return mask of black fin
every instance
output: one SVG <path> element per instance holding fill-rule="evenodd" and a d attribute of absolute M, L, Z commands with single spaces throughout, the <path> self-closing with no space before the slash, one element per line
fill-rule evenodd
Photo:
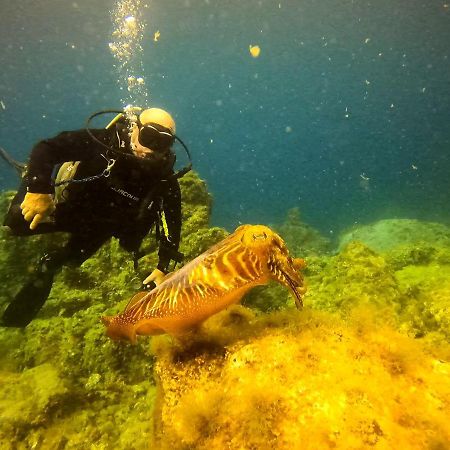
<path fill-rule="evenodd" d="M 14 168 L 21 178 L 23 176 L 26 171 L 27 166 L 23 163 L 21 163 L 13 159 L 6 151 L 6 150 L 1 147 L 0 148 L 0 156 L 10 165 Z"/>
<path fill-rule="evenodd" d="M 33 276 L 33 278 L 26 283 L 8 306 L 4 312 L 0 325 L 8 327 L 25 327 L 34 319 L 47 299 L 53 284 L 54 273 L 49 272 L 40 272 Z"/>

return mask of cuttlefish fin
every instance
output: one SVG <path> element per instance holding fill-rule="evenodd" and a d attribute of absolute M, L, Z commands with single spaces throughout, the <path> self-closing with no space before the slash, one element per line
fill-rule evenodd
<path fill-rule="evenodd" d="M 150 292 L 147 291 L 140 291 L 133 296 L 132 296 L 125 308 L 124 312 L 128 311 L 128 310 L 138 302 L 146 295 Z"/>
<path fill-rule="evenodd" d="M 102 316 L 101 320 L 107 329 L 106 335 L 114 340 L 119 340 L 125 338 L 129 340 L 132 344 L 136 344 L 137 340 L 136 332 L 134 324 L 123 322 L 125 321 L 117 321 L 117 316 Z"/>

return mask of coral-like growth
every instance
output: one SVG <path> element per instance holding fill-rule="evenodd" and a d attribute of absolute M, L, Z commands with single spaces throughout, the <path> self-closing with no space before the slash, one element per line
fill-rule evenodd
<path fill-rule="evenodd" d="M 155 447 L 161 449 L 239 449 L 243 448 L 312 449 L 400 448 L 405 449 L 446 448 L 450 445 L 450 427 L 447 413 L 450 407 L 450 365 L 426 354 L 419 342 L 401 334 L 386 325 L 378 325 L 364 312 L 345 323 L 335 316 L 316 311 L 282 312 L 259 318 L 252 316 L 237 307 L 206 322 L 202 334 L 177 345 L 161 338 L 153 342 L 157 361 L 155 369 L 161 397 L 155 419 L 157 426 Z M 219 330 L 226 330 L 224 337 Z"/>

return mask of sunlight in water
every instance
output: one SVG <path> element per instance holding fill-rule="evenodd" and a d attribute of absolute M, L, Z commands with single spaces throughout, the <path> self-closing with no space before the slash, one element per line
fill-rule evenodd
<path fill-rule="evenodd" d="M 141 45 L 146 24 L 143 18 L 143 10 L 146 6 L 139 0 L 118 0 L 115 7 L 111 12 L 111 16 L 114 28 L 112 33 L 112 37 L 109 47 L 113 56 L 116 61 L 115 66 L 118 77 L 117 81 L 122 92 L 122 106 L 127 110 L 132 111 L 131 106 L 145 106 L 147 103 L 148 94 L 143 72 L 143 64 L 142 59 L 143 49 Z"/>

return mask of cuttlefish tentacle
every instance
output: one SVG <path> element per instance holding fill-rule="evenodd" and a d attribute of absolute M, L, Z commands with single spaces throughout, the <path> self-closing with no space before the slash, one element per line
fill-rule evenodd
<path fill-rule="evenodd" d="M 179 270 L 166 276 L 160 285 L 149 292 L 139 292 L 130 300 L 123 313 L 110 317 L 103 317 L 102 320 L 107 327 L 107 335 L 115 339 L 125 338 L 135 343 L 137 335 L 152 335 L 166 333 L 177 335 L 185 333 L 212 315 L 232 304 L 238 302 L 247 291 L 255 286 L 265 284 L 272 279 L 289 288 L 293 295 L 298 307 L 302 307 L 302 299 L 305 289 L 300 271 L 305 265 L 304 260 L 291 258 L 283 240 L 268 227 L 261 225 L 242 225 L 226 238 L 187 264 Z"/>

